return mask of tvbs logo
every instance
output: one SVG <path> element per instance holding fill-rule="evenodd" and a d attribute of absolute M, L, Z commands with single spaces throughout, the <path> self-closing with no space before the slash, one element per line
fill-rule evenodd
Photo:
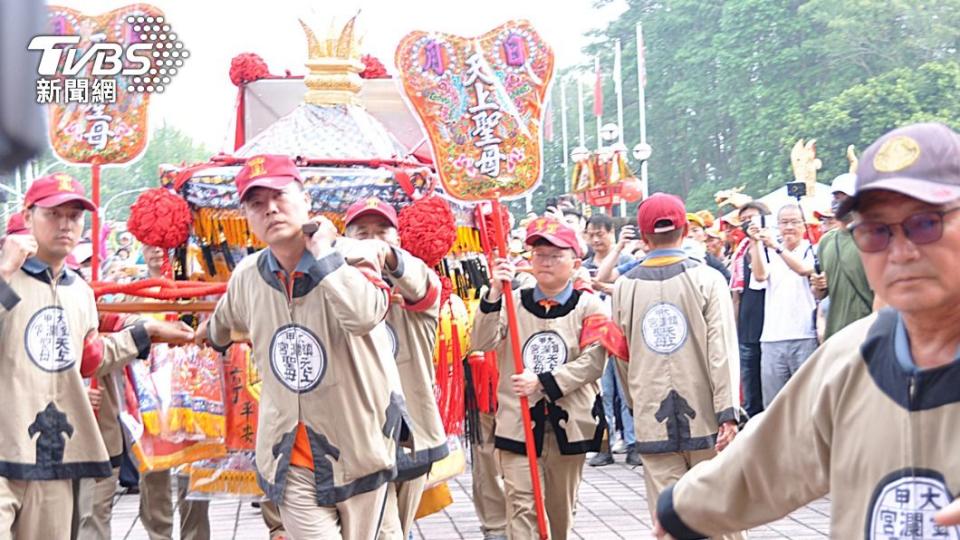
<path fill-rule="evenodd" d="M 119 75 L 134 76 L 147 74 L 150 68 L 154 43 L 139 43 L 128 45 L 125 50 L 121 44 L 104 42 L 94 43 L 84 53 L 75 47 L 80 41 L 80 36 L 42 36 L 33 37 L 27 49 L 43 51 L 37 73 L 42 76 L 53 76 L 57 75 L 74 76 L 81 74 L 86 67 L 92 63 L 90 74 L 95 77 L 103 77 Z M 63 69 L 59 70 L 62 61 Z"/>
<path fill-rule="evenodd" d="M 68 91 L 90 87 L 124 85 L 127 92 L 151 93 L 162 92 L 189 55 L 183 44 L 162 17 L 129 16 L 126 20 L 132 31 L 130 43 L 107 42 L 103 39 L 104 33 L 93 33 L 85 47 L 81 47 L 81 35 L 41 35 L 33 37 L 27 49 L 42 52 L 37 72 L 42 77 L 38 82 L 38 102 L 42 90 L 49 95 L 52 86 L 65 81 Z M 66 101 L 74 101 L 69 96 L 77 93 L 70 92 Z"/>

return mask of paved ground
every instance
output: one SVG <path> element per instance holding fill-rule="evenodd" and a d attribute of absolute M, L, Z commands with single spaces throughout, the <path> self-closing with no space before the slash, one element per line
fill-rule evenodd
<path fill-rule="evenodd" d="M 617 456 L 618 464 L 600 468 L 585 467 L 584 481 L 581 486 L 573 538 L 596 540 L 649 538 L 650 524 L 641 468 L 634 469 L 622 464 L 623 456 Z M 442 512 L 417 522 L 415 538 L 431 540 L 482 539 L 471 500 L 471 479 L 469 471 L 450 484 L 455 503 Z M 823 498 L 773 524 L 750 531 L 750 538 L 822 539 L 829 537 L 829 501 Z M 214 540 L 247 539 L 266 540 L 267 536 L 259 511 L 244 503 L 233 501 L 212 502 L 210 511 L 212 535 Z M 114 539 L 147 540 L 147 536 L 137 518 L 138 498 L 135 494 L 116 497 L 112 533 Z"/>

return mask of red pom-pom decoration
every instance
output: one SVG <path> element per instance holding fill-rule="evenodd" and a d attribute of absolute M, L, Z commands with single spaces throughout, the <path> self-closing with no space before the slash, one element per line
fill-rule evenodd
<path fill-rule="evenodd" d="M 364 71 L 360 73 L 360 77 L 364 79 L 377 79 L 390 78 L 385 67 L 379 59 L 371 55 L 363 55 L 361 59 L 365 67 Z"/>
<path fill-rule="evenodd" d="M 232 59 L 229 73 L 231 81 L 235 86 L 240 86 L 270 76 L 268 67 L 264 60 L 258 55 L 254 53 L 243 53 L 236 56 Z"/>
<path fill-rule="evenodd" d="M 419 199 L 399 212 L 399 233 L 401 245 L 404 249 L 425 262 L 428 266 L 433 267 L 439 264 L 444 256 L 450 251 L 456 239 L 456 226 L 453 214 L 448 203 L 439 196 L 433 195 Z"/>
<path fill-rule="evenodd" d="M 128 230 L 141 242 L 146 245 L 159 247 L 166 250 L 173 249 L 183 244 L 188 240 L 192 223 L 192 215 L 186 201 L 172 192 L 164 188 L 156 188 L 145 192 L 140 195 L 131 209 L 127 225 Z"/>

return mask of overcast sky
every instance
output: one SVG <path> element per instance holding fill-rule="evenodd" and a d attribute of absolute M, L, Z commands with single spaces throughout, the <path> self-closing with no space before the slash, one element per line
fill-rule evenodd
<path fill-rule="evenodd" d="M 304 74 L 307 44 L 297 21 L 299 17 L 314 25 L 318 33 L 328 28 L 332 17 L 341 25 L 358 10 L 362 10 L 358 24 L 363 40 L 363 52 L 375 55 L 394 73 L 393 57 L 396 45 L 404 35 L 414 30 L 439 31 L 467 36 L 482 34 L 510 19 L 528 19 L 555 50 L 558 68 L 584 61 L 581 49 L 589 41 L 582 35 L 589 29 L 601 27 L 624 11 L 626 5 L 620 0 L 601 10 L 593 9 L 591 0 L 398 0 L 347 0 L 335 2 L 312 0 L 153 0 L 152 4 L 164 11 L 169 22 L 192 55 L 164 93 L 151 98 L 151 122 L 154 127 L 165 121 L 183 130 L 215 151 L 232 149 L 232 125 L 237 92 L 228 77 L 230 59 L 242 52 L 254 52 L 263 57 L 275 75 L 289 70 L 294 74 Z M 128 0 L 62 0 L 51 2 L 94 15 L 133 3 Z"/>

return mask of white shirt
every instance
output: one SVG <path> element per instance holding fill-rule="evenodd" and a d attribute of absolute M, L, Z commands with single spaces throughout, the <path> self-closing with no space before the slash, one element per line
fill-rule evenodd
<path fill-rule="evenodd" d="M 767 290 L 765 298 L 765 316 L 760 342 L 771 342 L 812 338 L 816 338 L 813 314 L 817 306 L 807 278 L 798 274 L 789 268 L 780 255 L 776 254 L 775 250 L 769 249 L 770 261 L 767 265 Z M 808 241 L 804 240 L 793 250 L 787 250 L 797 258 L 812 263 L 814 253 Z"/>

